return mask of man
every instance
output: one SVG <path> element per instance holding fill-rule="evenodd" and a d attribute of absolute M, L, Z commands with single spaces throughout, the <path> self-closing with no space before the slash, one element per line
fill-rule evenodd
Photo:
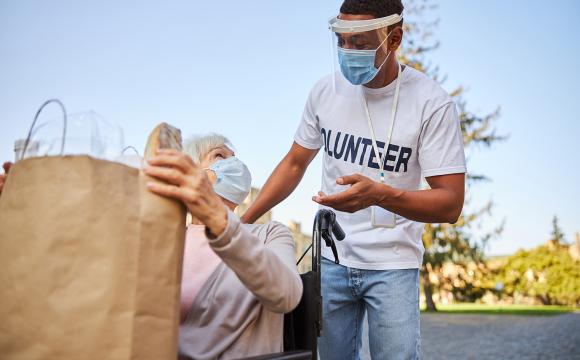
<path fill-rule="evenodd" d="M 322 206 L 336 209 L 338 221 L 346 232 L 346 240 L 337 243 L 340 265 L 328 260 L 334 256 L 323 248 L 322 284 L 323 300 L 323 329 L 319 344 L 321 359 L 359 359 L 364 314 L 368 314 L 370 351 L 372 359 L 414 359 L 420 356 L 419 305 L 419 270 L 424 250 L 421 238 L 424 222 L 455 223 L 461 212 L 464 200 L 465 160 L 459 120 L 455 104 L 439 85 L 420 72 L 400 65 L 395 54 L 402 41 L 403 6 L 400 0 L 345 0 L 336 19 L 330 20 L 330 28 L 335 34 L 340 73 L 322 79 L 312 89 L 290 151 L 275 169 L 256 200 L 243 217 L 242 221 L 251 222 L 283 200 L 295 189 L 313 158 L 323 147 L 323 168 L 322 191 L 312 199 Z M 429 184 L 430 189 L 420 190 L 422 177 Z"/>

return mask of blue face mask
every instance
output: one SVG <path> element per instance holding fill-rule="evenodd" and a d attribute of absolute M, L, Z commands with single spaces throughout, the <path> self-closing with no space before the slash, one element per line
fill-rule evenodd
<path fill-rule="evenodd" d="M 376 53 L 378 49 L 370 50 L 364 50 L 346 49 L 338 46 L 338 59 L 342 73 L 346 79 L 354 85 L 361 85 L 366 84 L 374 79 L 378 73 L 380 69 L 386 62 L 391 53 L 390 51 L 381 65 L 377 69 L 375 66 Z M 379 46 L 379 49 L 388 38 L 389 34 Z"/>
<path fill-rule="evenodd" d="M 251 189 L 251 175 L 246 165 L 236 157 L 233 156 L 228 158 L 214 162 L 208 169 L 211 170 L 216 174 L 217 181 L 213 186 L 214 191 L 220 196 L 238 205 L 247 197 Z"/>

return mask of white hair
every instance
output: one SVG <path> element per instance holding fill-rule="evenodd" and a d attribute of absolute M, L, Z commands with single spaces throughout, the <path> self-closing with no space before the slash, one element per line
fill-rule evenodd
<path fill-rule="evenodd" d="M 194 135 L 189 137 L 183 144 L 183 152 L 191 157 L 196 163 L 200 163 L 204 156 L 208 154 L 212 149 L 219 147 L 225 146 L 231 150 L 234 151 L 233 145 L 231 143 L 226 137 L 220 134 L 214 133 L 210 133 L 205 135 Z"/>

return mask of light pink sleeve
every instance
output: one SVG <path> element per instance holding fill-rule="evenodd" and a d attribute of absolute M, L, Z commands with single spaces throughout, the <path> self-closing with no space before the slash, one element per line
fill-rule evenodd
<path fill-rule="evenodd" d="M 241 281 L 269 310 L 280 313 L 286 313 L 292 311 L 298 304 L 302 295 L 302 283 L 295 264 L 295 245 L 294 240 L 288 228 L 279 223 L 273 222 L 268 225 L 265 239 L 261 239 L 246 229 L 234 213 L 228 211 L 228 225 L 222 234 L 214 239 L 209 239 L 210 245 L 217 255 L 221 257 L 224 263 L 233 270 Z"/>

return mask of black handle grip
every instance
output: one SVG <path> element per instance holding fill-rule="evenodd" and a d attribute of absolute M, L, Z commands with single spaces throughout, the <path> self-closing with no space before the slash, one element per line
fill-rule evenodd
<path fill-rule="evenodd" d="M 336 216 L 334 212 L 328 209 L 322 209 L 317 212 L 314 224 L 314 229 L 313 234 L 317 234 L 318 238 L 316 239 L 319 243 L 321 239 L 324 239 L 326 246 L 331 248 L 333 254 L 335 259 L 335 263 L 339 265 L 339 258 L 338 253 L 333 236 L 339 241 L 343 240 L 345 237 L 345 232 L 336 220 Z"/>
<path fill-rule="evenodd" d="M 338 241 L 340 241 L 344 240 L 345 236 L 345 232 L 344 231 L 337 221 L 335 220 L 332 227 L 332 231 L 335 237 Z"/>
<path fill-rule="evenodd" d="M 340 263 L 337 251 L 336 246 L 334 242 L 332 242 L 331 245 L 331 249 L 333 253 L 333 255 L 335 259 L 335 263 L 338 264 Z"/>

